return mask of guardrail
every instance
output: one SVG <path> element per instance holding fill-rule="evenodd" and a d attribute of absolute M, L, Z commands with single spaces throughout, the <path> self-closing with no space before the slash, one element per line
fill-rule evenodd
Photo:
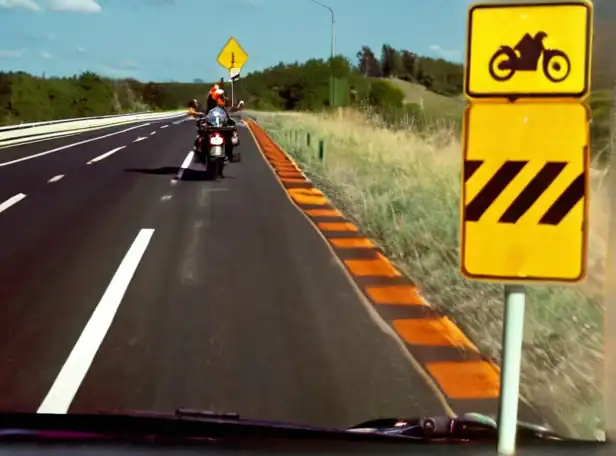
<path fill-rule="evenodd" d="M 16 130 L 42 126 L 66 123 L 79 121 L 94 120 L 117 117 L 117 118 L 129 116 L 133 116 L 143 114 L 150 114 L 155 112 L 153 111 L 144 111 L 142 112 L 137 112 L 122 114 L 100 116 L 86 117 L 67 119 L 63 119 L 30 123 L 0 127 L 0 132 Z"/>
<path fill-rule="evenodd" d="M 182 110 L 177 111 L 132 113 L 120 115 L 103 116 L 75 119 L 64 119 L 61 121 L 38 122 L 17 128 L 6 127 L 0 131 L 0 147 L 19 144 L 38 139 L 48 139 L 60 137 L 69 134 L 96 130 L 98 129 L 146 121 L 156 121 L 164 119 L 177 118 L 186 115 Z"/>

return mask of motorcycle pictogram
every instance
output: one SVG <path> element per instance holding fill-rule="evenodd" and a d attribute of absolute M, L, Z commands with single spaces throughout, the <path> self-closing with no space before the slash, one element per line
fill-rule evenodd
<path fill-rule="evenodd" d="M 557 49 L 545 49 L 543 42 L 548 35 L 544 32 L 540 31 L 533 37 L 527 33 L 513 49 L 509 46 L 501 46 L 491 59 L 489 65 L 489 72 L 493 79 L 500 82 L 506 81 L 512 78 L 517 71 L 537 71 L 539 59 L 543 55 L 542 69 L 546 77 L 552 82 L 557 83 L 564 81 L 569 75 L 571 68 L 569 57 L 564 52 Z M 503 72 L 499 75 L 497 71 Z"/>

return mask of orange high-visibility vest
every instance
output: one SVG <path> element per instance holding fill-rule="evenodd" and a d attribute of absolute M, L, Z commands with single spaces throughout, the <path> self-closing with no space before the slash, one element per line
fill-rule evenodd
<path fill-rule="evenodd" d="M 224 107 L 225 105 L 224 101 L 220 95 L 224 92 L 216 86 L 215 86 L 210 89 L 210 90 L 209 94 L 213 100 L 217 101 L 216 102 L 219 106 Z"/>

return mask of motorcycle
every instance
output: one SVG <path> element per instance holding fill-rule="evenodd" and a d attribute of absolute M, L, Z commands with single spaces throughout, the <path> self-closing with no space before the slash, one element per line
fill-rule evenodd
<path fill-rule="evenodd" d="M 237 129 L 235 125 L 229 125 L 229 119 L 226 113 L 222 108 L 216 107 L 209 111 L 206 116 L 197 118 L 197 128 L 198 136 L 195 153 L 197 160 L 206 167 L 206 172 L 215 179 L 224 177 L 223 172 L 227 156 L 229 155 L 235 158 L 231 161 L 238 161 L 238 154 L 234 152 L 234 147 L 239 144 L 239 139 Z"/>
<path fill-rule="evenodd" d="M 533 37 L 527 34 L 518 45 L 524 44 L 526 52 L 532 55 L 527 55 L 521 50 L 521 55 L 517 55 L 515 49 L 509 46 L 502 45 L 493 55 L 489 63 L 489 70 L 490 74 L 494 80 L 501 82 L 507 81 L 513 77 L 515 73 L 520 71 L 533 72 L 538 70 L 539 58 L 543 55 L 542 69 L 544 74 L 547 79 L 554 83 L 558 83 L 563 81 L 568 77 L 571 70 L 571 65 L 569 57 L 562 51 L 557 49 L 548 49 L 544 47 L 543 40 L 548 36 L 543 32 L 539 32 Z"/>

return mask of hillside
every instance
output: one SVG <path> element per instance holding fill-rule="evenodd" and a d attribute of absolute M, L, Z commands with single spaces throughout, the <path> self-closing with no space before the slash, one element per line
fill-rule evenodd
<path fill-rule="evenodd" d="M 320 111 L 329 107 L 331 76 L 335 78 L 340 96 L 337 100 L 339 106 L 352 106 L 377 112 L 390 126 L 399 123 L 400 119 L 412 119 L 414 124 L 421 125 L 436 119 L 459 120 L 464 106 L 463 89 L 463 68 L 460 64 L 418 55 L 407 49 L 396 50 L 384 43 L 378 58 L 369 47 L 363 46 L 357 54 L 356 63 L 341 57 L 328 61 L 312 59 L 305 62 L 283 63 L 248 74 L 235 85 L 235 98 L 244 100 L 248 109 L 275 111 L 285 110 L 304 111 Z M 146 110 L 166 110 L 186 106 L 188 100 L 195 98 L 204 103 L 210 84 L 205 82 L 182 83 L 141 82 L 131 79 L 114 80 L 88 72 L 68 78 L 41 78 L 21 72 L 0 73 L 0 123 L 5 124 Z M 593 100 L 593 109 L 597 115 L 594 127 L 604 136 L 609 110 L 609 95 L 604 93 Z M 601 44 L 611 32 L 604 27 L 598 26 Z M 598 45 L 595 52 L 607 55 L 611 50 L 610 46 Z M 600 61 L 596 66 L 601 74 L 610 74 L 604 62 Z M 607 88 L 605 83 L 598 88 Z"/>
<path fill-rule="evenodd" d="M 361 48 L 356 64 L 340 56 L 330 61 L 311 59 L 305 62 L 283 63 L 247 75 L 236 84 L 235 91 L 236 99 L 243 99 L 249 108 L 265 110 L 292 110 L 315 111 L 327 108 L 329 104 L 330 80 L 332 76 L 339 82 L 342 105 L 368 105 L 384 110 L 417 113 L 417 105 L 423 105 L 436 115 L 455 111 L 447 106 L 447 97 L 433 94 L 422 87 L 445 94 L 456 94 L 461 92 L 461 66 L 439 59 L 418 56 L 407 50 L 396 50 L 385 44 L 378 59 L 369 47 Z M 204 103 L 210 84 L 201 82 L 187 83 L 170 83 L 142 82 L 131 79 L 111 79 L 89 72 L 67 78 L 42 78 L 22 72 L 0 73 L 0 123 L 4 124 L 119 113 L 132 111 L 177 109 L 194 97 Z M 390 83 L 379 78 L 392 78 Z"/>
<path fill-rule="evenodd" d="M 465 100 L 463 96 L 446 96 L 438 94 L 429 90 L 420 84 L 397 79 L 388 79 L 387 82 L 399 89 L 404 93 L 404 103 L 409 104 L 414 104 L 418 105 L 428 113 L 436 115 L 440 114 L 447 117 L 455 117 L 460 115 L 465 105 Z"/>

